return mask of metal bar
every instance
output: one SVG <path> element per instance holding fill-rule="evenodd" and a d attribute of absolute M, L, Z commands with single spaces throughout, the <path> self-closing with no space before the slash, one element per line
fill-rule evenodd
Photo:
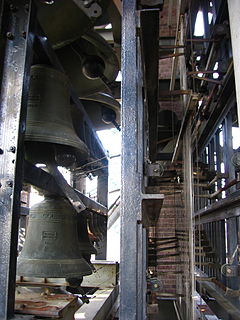
<path fill-rule="evenodd" d="M 230 299 L 226 296 L 225 292 L 221 289 L 214 283 L 207 281 L 201 281 L 200 286 L 200 288 L 202 288 L 208 291 L 208 292 L 212 297 L 216 299 L 217 303 L 225 310 L 226 310 L 227 314 L 230 315 L 232 319 L 236 320 L 240 319 L 240 312 L 239 307 L 235 306 Z M 206 274 L 202 273 L 198 268 L 198 272 L 199 274 L 204 276 Z"/>
<path fill-rule="evenodd" d="M 160 44 L 159 49 L 164 49 L 162 50 L 167 49 L 165 50 L 170 49 L 180 48 L 184 48 L 187 46 L 183 45 L 161 45 Z"/>
<path fill-rule="evenodd" d="M 160 91 L 159 93 L 159 97 L 163 97 L 183 95 L 190 95 L 192 94 L 192 90 L 172 90 L 170 91 Z"/>
<path fill-rule="evenodd" d="M 138 306 L 143 306 L 144 299 L 143 284 L 143 280 L 146 275 L 146 269 L 144 273 L 143 266 L 143 237 L 143 228 L 141 224 L 138 224 L 137 237 L 138 237 L 137 242 L 138 240 L 138 258 L 137 256 L 138 261 L 137 266 L 137 277 L 138 285 L 137 283 L 138 288 L 137 301 Z M 136 319 L 143 319 L 143 308 L 139 307 L 137 309 L 137 315 Z"/>
<path fill-rule="evenodd" d="M 212 79 L 204 77 L 197 76 L 193 75 L 192 76 L 191 74 L 192 78 L 197 79 L 204 81 L 210 82 L 216 84 L 222 85 L 224 83 L 221 81 Z"/>
<path fill-rule="evenodd" d="M 192 94 L 189 98 L 189 100 L 187 106 L 186 105 L 184 116 L 182 121 L 181 126 L 176 143 L 176 146 L 175 146 L 172 158 L 172 162 L 173 162 L 178 159 L 179 151 L 181 145 L 180 141 L 181 141 L 192 113 L 193 113 L 195 105 L 199 100 L 199 95 L 197 94 Z"/>
<path fill-rule="evenodd" d="M 62 192 L 74 208 L 76 211 L 78 213 L 85 210 L 87 208 L 86 207 L 82 201 L 75 192 L 73 188 L 69 185 L 63 176 L 59 171 L 56 164 L 48 163 L 47 164 L 47 168 L 49 172 L 54 178 L 57 184 L 61 190 Z"/>
<path fill-rule="evenodd" d="M 144 75 L 146 96 L 148 116 L 149 145 L 149 157 L 152 162 L 156 161 L 157 146 L 158 132 L 157 128 L 158 120 L 158 87 L 159 83 L 158 79 L 159 73 L 159 58 L 160 60 L 158 49 L 159 51 L 159 10 L 154 9 L 152 10 L 142 10 L 140 13 L 141 29 L 141 36 L 142 48 L 144 63 Z"/>
<path fill-rule="evenodd" d="M 102 174 L 98 176 L 97 187 L 97 200 L 98 202 L 106 207 L 108 206 L 108 167 Z M 97 260 L 106 260 L 107 248 L 107 227 L 102 235 L 102 239 L 98 242 L 98 253 L 95 258 Z M 108 165 L 108 161 L 105 159 L 106 164 Z"/>
<path fill-rule="evenodd" d="M 201 73 L 206 74 L 212 74 L 218 72 L 215 70 L 200 70 L 202 71 L 198 70 L 200 71 L 193 71 L 187 72 L 187 75 L 192 75 Z"/>
<path fill-rule="evenodd" d="M 140 57 L 136 54 L 141 52 L 138 46 L 136 1 L 123 0 L 122 41 L 122 72 L 123 76 L 122 87 L 122 165 L 121 177 L 122 181 L 121 200 L 121 257 L 120 280 L 120 320 L 136 320 L 139 313 L 138 309 L 144 307 L 138 305 L 139 284 L 137 275 L 138 265 L 138 226 L 137 222 L 141 220 L 141 188 L 143 159 L 142 154 L 143 150 L 142 127 L 143 118 L 142 103 L 143 103 L 141 94 L 142 90 L 142 82 L 141 69 L 139 69 Z"/>
<path fill-rule="evenodd" d="M 160 60 L 165 59 L 177 57 L 185 55 L 185 53 L 183 52 L 181 53 L 176 53 L 165 55 L 159 55 L 159 58 Z"/>
<path fill-rule="evenodd" d="M 64 196 L 64 194 L 56 182 L 53 176 L 41 169 L 36 167 L 30 163 L 26 161 L 24 163 L 24 180 L 25 182 L 35 186 L 43 190 L 45 190 L 53 194 Z M 106 216 L 108 211 L 106 207 L 95 201 L 87 197 L 87 196 L 75 189 L 75 192 L 83 203 L 86 206 L 87 210 L 95 212 Z"/>
<path fill-rule="evenodd" d="M 238 245 L 237 223 L 236 217 L 232 217 L 228 219 L 227 220 L 227 238 L 228 252 L 228 256 L 231 257 L 233 255 L 234 251 Z M 239 280 L 238 276 L 234 277 L 231 277 L 227 278 L 227 287 L 228 287 L 235 290 L 239 288 Z M 232 259 L 229 259 L 229 264 L 238 265 L 238 260 L 237 256 L 234 256 L 233 261 L 230 261 Z"/>
<path fill-rule="evenodd" d="M 194 42 L 198 43 L 201 42 L 199 43 L 204 42 L 218 42 L 221 40 L 215 39 L 206 39 L 208 38 L 197 39 L 193 38 L 195 39 L 186 39 L 186 42 L 191 42 L 195 43 Z"/>
<path fill-rule="evenodd" d="M 235 80 L 236 94 L 237 104 L 238 122 L 240 125 L 240 75 L 238 71 L 239 69 L 240 71 L 240 45 L 239 22 L 240 17 L 239 6 L 239 1 L 237 0 L 228 0 L 227 3 L 228 3 L 229 17 L 230 24 L 231 40 L 232 47 L 233 53 L 233 58 L 234 68 Z"/>
<path fill-rule="evenodd" d="M 239 215 L 239 211 L 234 209 L 234 208 L 240 204 L 240 191 L 236 191 L 228 196 L 227 198 L 221 199 L 217 202 L 214 203 L 205 208 L 201 209 L 198 211 L 194 213 L 194 217 L 200 216 L 201 217 L 201 221 L 202 223 L 207 222 L 225 219 L 230 217 Z M 198 223 L 197 219 L 196 221 L 196 225 Z"/>
<path fill-rule="evenodd" d="M 0 228 L 1 232 L 0 247 L 0 319 L 6 319 L 14 314 L 14 306 L 15 284 L 18 231 L 18 221 L 20 209 L 20 196 L 22 180 L 23 150 L 23 135 L 25 128 L 27 101 L 27 94 L 28 90 L 33 36 L 30 32 L 32 25 L 32 4 L 31 0 L 12 1 L 10 8 L 8 1 L 1 1 L 1 10 L 2 24 L 1 36 L 4 53 L 1 60 L 1 67 L 2 75 L 0 103 L 1 112 L 0 127 L 0 144 L 1 148 L 0 163 L 0 179 L 1 183 L 0 196 L 1 201 L 0 212 Z"/>
<path fill-rule="evenodd" d="M 185 218 L 188 222 L 186 226 L 189 235 L 188 242 L 189 264 L 189 274 L 188 285 L 189 289 L 186 293 L 186 298 L 188 302 L 188 310 L 187 319 L 194 319 L 194 302 L 193 297 L 195 288 L 194 277 L 194 263 L 195 259 L 194 255 L 193 236 L 193 201 L 192 197 L 193 191 L 192 170 L 192 158 L 191 135 L 191 129 L 189 125 L 185 131 L 183 137 L 183 148 L 184 170 L 184 188 Z"/>

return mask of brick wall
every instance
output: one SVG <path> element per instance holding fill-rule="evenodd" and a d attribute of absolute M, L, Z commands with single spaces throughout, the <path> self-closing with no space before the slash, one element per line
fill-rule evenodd
<path fill-rule="evenodd" d="M 161 282 L 161 287 L 158 293 L 160 295 L 168 294 L 177 295 L 182 294 L 186 276 L 184 262 L 188 254 L 186 247 L 189 243 L 185 241 L 186 233 L 186 224 L 184 207 L 182 169 L 181 163 L 173 165 L 169 162 L 164 161 L 164 176 L 151 182 L 151 187 L 148 187 L 148 192 L 153 193 L 163 193 L 165 197 L 158 221 L 155 227 L 150 228 L 149 233 L 149 237 L 156 240 L 156 266 L 152 268 L 153 272 Z M 160 14 L 160 41 L 166 44 L 174 44 L 174 39 L 176 32 L 177 21 L 176 14 L 177 14 L 176 5 L 177 1 L 172 0 L 173 5 L 170 11 L 171 19 L 169 17 L 169 1 L 165 0 L 163 10 Z M 181 98 L 162 97 L 159 103 L 159 110 L 170 110 L 175 112 L 180 121 L 183 115 L 183 104 Z M 172 62 L 173 58 L 159 59 L 159 69 L 160 89 L 161 91 L 161 81 L 170 80 L 171 76 Z M 181 176 L 180 183 L 177 179 L 177 176 Z M 161 51 L 160 55 L 165 55 L 164 51 Z M 167 51 L 166 55 L 174 52 Z M 173 171 L 175 175 L 173 178 Z"/>

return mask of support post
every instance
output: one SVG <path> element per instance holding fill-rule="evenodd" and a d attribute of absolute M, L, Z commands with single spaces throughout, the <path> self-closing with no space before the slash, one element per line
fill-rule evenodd
<path fill-rule="evenodd" d="M 237 100 L 238 123 L 239 127 L 240 125 L 240 72 L 239 74 L 240 66 L 240 39 L 239 28 L 240 12 L 240 8 L 239 1 L 237 0 L 228 0 L 229 20 L 230 22 L 231 40 L 233 52 L 234 73 L 235 77 L 236 96 Z"/>
<path fill-rule="evenodd" d="M 143 244 L 143 232 L 141 224 L 141 205 L 143 154 L 143 108 L 141 92 L 142 92 L 142 76 L 140 66 L 140 59 L 139 40 L 137 34 L 137 12 L 136 1 L 123 0 L 122 41 L 122 73 L 123 77 L 122 84 L 122 162 L 121 166 L 122 170 L 121 175 L 122 184 L 121 195 L 121 252 L 120 275 L 120 320 L 140 320 L 145 319 L 145 286 L 143 282 L 143 264 L 145 258 Z"/>
<path fill-rule="evenodd" d="M 188 246 L 187 246 L 189 258 L 189 268 L 186 275 L 188 279 L 186 283 L 186 306 L 187 310 L 186 319 L 190 320 L 195 319 L 194 304 L 194 300 L 193 300 L 195 284 L 194 283 L 194 258 L 193 235 L 193 195 L 192 170 L 192 164 L 191 127 L 189 125 L 186 130 L 185 134 L 183 138 L 183 146 L 184 168 L 184 191 L 185 213 L 185 226 L 188 233 Z"/>
<path fill-rule="evenodd" d="M 15 283 L 17 250 L 18 232 L 18 225 L 20 213 L 20 198 L 23 170 L 23 136 L 25 129 L 27 98 L 33 39 L 33 35 L 29 32 L 32 19 L 32 0 L 13 0 L 10 5 L 8 1 L 0 1 L 1 11 L 1 61 L 0 70 L 1 76 L 0 115 L 0 201 L 0 286 L 0 319 L 3 320 L 13 316 L 14 310 Z"/>
<path fill-rule="evenodd" d="M 103 172 L 98 176 L 97 187 L 97 200 L 98 202 L 106 207 L 108 207 L 108 168 L 105 168 L 104 172 Z M 107 227 L 106 228 L 102 238 L 98 243 L 98 253 L 96 256 L 96 260 L 106 260 L 107 246 Z M 104 159 L 104 166 L 108 166 L 108 161 Z M 102 219 L 106 219 L 106 226 L 107 226 L 107 215 L 106 217 L 102 217 Z"/>

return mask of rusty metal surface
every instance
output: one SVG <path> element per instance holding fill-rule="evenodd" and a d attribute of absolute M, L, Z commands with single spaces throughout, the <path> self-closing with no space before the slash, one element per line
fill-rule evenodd
<path fill-rule="evenodd" d="M 145 312 L 146 274 L 145 270 L 146 256 L 145 244 L 146 234 L 141 224 L 137 224 L 142 220 L 141 207 L 141 194 L 142 190 L 144 138 L 143 117 L 142 76 L 141 72 L 142 68 L 141 63 L 141 59 L 139 55 L 141 51 L 139 38 L 136 33 L 137 27 L 137 10 L 135 1 L 123 1 L 122 58 L 122 118 L 122 170 L 121 177 L 122 181 L 121 200 L 121 257 L 120 280 L 120 319 L 137 320 L 145 319 Z"/>
<path fill-rule="evenodd" d="M 12 1 L 10 7 L 8 1 L 1 1 L 0 6 L 1 58 L 0 69 L 1 81 L 0 110 L 0 145 L 1 149 L 0 162 L 0 196 L 1 200 L 0 211 L 0 228 L 1 232 L 0 239 L 0 319 L 5 319 L 13 314 L 14 297 L 18 230 L 18 215 L 20 211 L 20 195 L 22 178 L 23 144 L 23 136 L 25 129 L 26 110 L 27 104 L 28 75 L 30 69 L 33 35 L 29 31 L 31 28 L 32 0 L 16 1 Z"/>

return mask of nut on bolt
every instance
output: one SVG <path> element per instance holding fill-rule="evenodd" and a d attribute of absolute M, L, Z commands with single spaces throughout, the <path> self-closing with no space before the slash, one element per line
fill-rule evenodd
<path fill-rule="evenodd" d="M 13 40 L 14 38 L 14 34 L 13 36 L 12 32 L 8 32 L 7 31 L 6 36 L 9 40 Z"/>
<path fill-rule="evenodd" d="M 17 11 L 17 7 L 13 4 L 10 4 L 9 7 L 11 11 L 16 12 Z"/>
<path fill-rule="evenodd" d="M 7 188 L 8 187 L 12 187 L 13 186 L 13 182 L 11 180 L 7 180 L 6 183 Z"/>
<path fill-rule="evenodd" d="M 16 151 L 16 147 L 15 146 L 11 146 L 9 149 L 10 152 L 15 153 Z"/>

